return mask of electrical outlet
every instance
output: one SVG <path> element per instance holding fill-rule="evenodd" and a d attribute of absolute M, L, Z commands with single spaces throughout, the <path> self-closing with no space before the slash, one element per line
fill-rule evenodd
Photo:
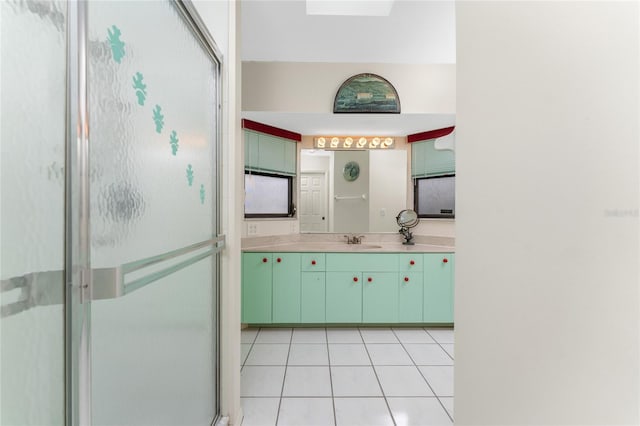
<path fill-rule="evenodd" d="M 247 234 L 250 235 L 256 235 L 257 233 L 257 224 L 255 223 L 248 223 L 248 229 Z"/>

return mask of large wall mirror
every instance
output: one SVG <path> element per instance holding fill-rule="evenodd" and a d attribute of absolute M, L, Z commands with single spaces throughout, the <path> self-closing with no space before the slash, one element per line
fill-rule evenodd
<path fill-rule="evenodd" d="M 408 208 L 407 188 L 409 180 L 407 151 L 403 149 L 387 150 L 350 150 L 338 151 L 302 149 L 300 157 L 300 171 L 298 205 L 298 212 L 300 223 L 300 232 L 307 233 L 333 232 L 337 233 L 398 232 L 398 227 L 395 216 L 402 210 Z"/>

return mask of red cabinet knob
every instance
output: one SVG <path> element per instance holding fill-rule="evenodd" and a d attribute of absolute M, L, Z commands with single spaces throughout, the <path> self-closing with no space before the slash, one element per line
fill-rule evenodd
<path fill-rule="evenodd" d="M 443 260 L 443 263 L 447 263 L 448 261 L 447 257 L 446 259 L 445 257 Z"/>
<path fill-rule="evenodd" d="M 282 260 L 281 258 L 277 258 L 277 262 L 279 263 L 283 261 Z"/>
<path fill-rule="evenodd" d="M 263 263 L 267 263 L 268 259 L 267 261 L 267 258 L 263 258 L 262 261 Z"/>
<path fill-rule="evenodd" d="M 415 261 L 413 260 L 412 259 L 409 263 L 411 264 L 409 265 L 415 265 Z"/>
<path fill-rule="evenodd" d="M 312 265 L 316 265 L 316 261 L 314 260 L 312 260 L 311 263 Z"/>
<path fill-rule="evenodd" d="M 409 278 L 408 277 L 404 277 L 404 281 L 407 282 L 409 282 Z"/>
<path fill-rule="evenodd" d="M 373 281 L 371 277 L 368 277 L 367 280 L 368 282 L 372 282 Z"/>
<path fill-rule="evenodd" d="M 358 282 L 358 278 L 356 277 L 354 277 L 353 280 L 354 282 Z"/>

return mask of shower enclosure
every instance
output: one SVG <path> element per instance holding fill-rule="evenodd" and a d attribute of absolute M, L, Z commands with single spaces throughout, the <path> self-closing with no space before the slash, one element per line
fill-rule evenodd
<path fill-rule="evenodd" d="M 207 425 L 215 422 L 219 412 L 219 253 L 224 245 L 224 236 L 219 235 L 220 81 L 221 55 L 191 3 L 184 1 L 85 2 L 11 0 L 0 2 L 0 136 L 1 140 L 0 175 L 0 305 L 0 425 Z"/>

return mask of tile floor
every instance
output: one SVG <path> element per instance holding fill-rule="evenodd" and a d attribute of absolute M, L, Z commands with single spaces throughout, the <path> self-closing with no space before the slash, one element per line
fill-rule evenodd
<path fill-rule="evenodd" d="M 447 425 L 453 424 L 453 367 L 454 345 L 453 328 L 250 328 L 242 331 L 241 393 L 244 415 L 243 426 L 274 425 L 306 426 Z"/>

